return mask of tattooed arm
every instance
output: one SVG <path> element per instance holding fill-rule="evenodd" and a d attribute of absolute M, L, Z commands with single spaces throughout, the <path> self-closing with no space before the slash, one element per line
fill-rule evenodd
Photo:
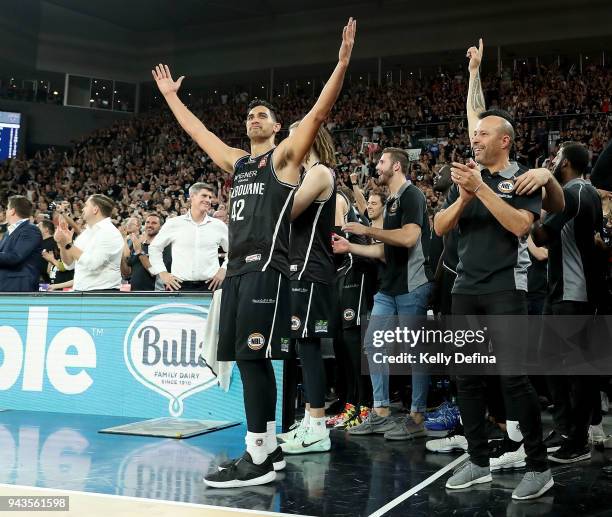
<path fill-rule="evenodd" d="M 470 58 L 469 65 L 469 81 L 466 107 L 468 122 L 468 131 L 471 141 L 478 121 L 478 115 L 486 110 L 485 101 L 480 76 L 479 70 L 483 54 L 483 43 L 482 38 L 479 41 L 479 47 L 469 47 L 466 57 Z"/>

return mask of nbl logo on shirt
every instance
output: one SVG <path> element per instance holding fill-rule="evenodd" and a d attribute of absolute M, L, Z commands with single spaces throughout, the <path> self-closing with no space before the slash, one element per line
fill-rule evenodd
<path fill-rule="evenodd" d="M 291 328 L 293 331 L 297 331 L 300 327 L 301 325 L 301 321 L 299 317 L 294 315 L 291 319 Z"/>
<path fill-rule="evenodd" d="M 268 158 L 269 157 L 265 156 L 259 161 L 258 168 L 259 169 L 264 168 L 267 164 L 267 160 Z"/>
<path fill-rule="evenodd" d="M 261 350 L 265 344 L 265 337 L 260 333 L 254 333 L 250 334 L 247 340 L 247 344 L 249 348 L 255 351 Z"/>
<path fill-rule="evenodd" d="M 169 414 L 174 417 L 180 416 L 184 409 L 183 401 L 189 396 L 217 385 L 217 377 L 203 357 L 204 349 L 204 335 L 208 314 L 208 308 L 187 304 L 176 303 L 155 306 L 142 312 L 133 320 L 124 337 L 124 359 L 130 373 L 147 388 L 169 399 Z"/>
<path fill-rule="evenodd" d="M 353 309 L 349 308 L 346 308 L 343 313 L 343 317 L 345 321 L 351 321 L 353 320 L 355 316 L 355 312 Z"/>

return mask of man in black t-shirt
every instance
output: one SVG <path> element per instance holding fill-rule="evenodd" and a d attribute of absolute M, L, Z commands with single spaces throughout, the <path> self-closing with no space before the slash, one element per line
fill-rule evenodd
<path fill-rule="evenodd" d="M 612 141 L 609 141 L 605 149 L 603 150 L 594 166 L 590 177 L 593 185 L 600 190 L 600 195 L 609 196 L 612 191 Z M 608 266 L 605 305 L 602 309 L 602 314 L 610 314 L 610 308 L 612 305 L 612 251 L 610 248 L 610 236 L 612 236 L 612 228 L 610 228 L 610 218 L 609 216 L 601 236 L 607 249 L 602 251 L 602 255 L 609 257 L 608 262 Z M 609 465 L 603 468 L 605 474 L 612 477 L 612 466 Z"/>
<path fill-rule="evenodd" d="M 151 275 L 149 271 L 151 264 L 148 255 L 149 244 L 159 232 L 163 223 L 161 217 L 157 214 L 149 214 L 145 221 L 145 232 L 143 236 L 133 233 L 129 235 L 131 247 L 129 247 L 130 253 L 128 257 L 123 257 L 128 268 L 131 272 L 130 282 L 132 291 L 152 291 L 156 290 L 156 284 L 157 276 Z M 171 247 L 169 246 L 164 249 L 163 254 L 164 262 L 168 270 L 170 270 L 171 254 Z M 160 282 L 160 290 L 163 290 L 163 282 Z"/>
<path fill-rule="evenodd" d="M 544 314 L 561 316 L 574 315 L 591 315 L 595 313 L 604 281 L 603 267 L 598 261 L 599 257 L 595 242 L 595 235 L 601 231 L 603 223 L 601 200 L 595 188 L 583 179 L 588 167 L 588 151 L 581 143 L 569 142 L 562 145 L 554 161 L 554 174 L 563 186 L 565 201 L 565 210 L 561 213 L 548 215 L 532 231 L 534 242 L 539 245 L 546 245 L 549 250 L 548 278 L 549 282 L 548 293 L 544 307 Z M 588 444 L 588 433 L 594 410 L 599 413 L 600 400 L 597 378 L 592 376 L 565 375 L 561 376 L 549 376 L 548 382 L 554 404 L 553 414 L 555 429 L 547 439 L 548 445 L 558 447 L 548 459 L 558 463 L 570 463 L 591 458 L 591 453 Z M 542 353 L 565 354 L 570 351 L 558 348 L 559 336 L 550 334 L 545 327 L 542 342 Z M 572 326 L 572 341 L 582 332 L 586 332 L 591 322 L 585 317 L 583 329 L 577 321 Z M 580 340 L 582 345 L 587 342 L 586 338 Z M 569 402 L 573 392 L 574 402 Z M 596 420 L 601 422 L 600 414 Z"/>
<path fill-rule="evenodd" d="M 368 336 L 372 334 L 374 325 L 380 325 L 381 317 L 402 315 L 425 316 L 432 285 L 430 281 L 433 276 L 428 262 L 430 231 L 425 195 L 406 178 L 409 161 L 407 153 L 399 148 L 385 148 L 382 153 L 377 168 L 380 184 L 388 186 L 390 195 L 385 204 L 383 229 L 347 222 L 342 231 L 368 237 L 381 244 L 363 245 L 349 243 L 346 239 L 336 236 L 334 250 L 338 253 L 351 253 L 372 258 L 384 259 L 385 265 L 380 276 L 380 290 L 375 296 L 372 317 L 376 319 L 368 327 Z M 425 435 L 424 414 L 426 409 L 429 380 L 428 375 L 412 371 L 412 401 L 410 414 L 404 423 L 394 422 L 390 416 L 389 377 L 385 370 L 381 371 L 381 365 L 376 365 L 370 373 L 373 388 L 374 408 L 366 420 L 359 425 L 350 429 L 348 433 L 357 435 L 382 434 L 389 440 L 404 440 Z M 370 360 L 373 354 L 367 354 Z"/>
<path fill-rule="evenodd" d="M 479 117 L 472 141 L 476 161 L 481 165 L 481 170 L 473 163 L 469 165 L 453 163 L 452 179 L 455 184 L 451 189 L 443 208 L 435 217 L 434 225 L 437 235 L 444 235 L 459 227 L 457 277 L 453 288 L 452 313 L 460 315 L 527 315 L 527 268 L 529 264 L 526 236 L 534 220 L 539 217 L 542 201 L 541 188 L 536 188 L 533 194 L 520 196 L 514 191 L 518 178 L 526 172 L 525 168 L 508 160 L 514 139 L 514 129 L 506 118 L 484 111 Z M 538 398 L 526 375 L 500 376 L 508 413 L 518 416 L 525 449 L 528 472 L 512 494 L 514 500 L 532 499 L 540 496 L 554 485 L 542 439 L 541 417 Z M 471 460 L 447 480 L 446 487 L 450 489 L 460 489 L 491 481 L 488 444 L 484 418 L 486 399 L 486 385 L 482 376 L 457 375 L 458 399 Z M 516 345 L 499 332 L 491 336 L 494 349 L 498 354 L 510 353 Z"/>
<path fill-rule="evenodd" d="M 54 255 L 58 249 L 54 239 L 52 238 L 55 231 L 55 226 L 51 220 L 43 220 L 37 225 L 40 230 L 43 238 L 41 246 L 43 252 L 49 252 Z M 48 271 L 48 261 L 41 255 L 40 259 L 41 279 L 41 283 L 48 284 L 51 282 Z"/>

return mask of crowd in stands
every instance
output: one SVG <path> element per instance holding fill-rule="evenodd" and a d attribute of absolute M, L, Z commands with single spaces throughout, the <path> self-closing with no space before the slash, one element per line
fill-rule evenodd
<path fill-rule="evenodd" d="M 37 221 L 43 220 L 56 201 L 69 201 L 72 214 L 78 214 L 88 194 L 103 193 L 115 200 L 119 207 L 113 219 L 119 227 L 130 217 L 155 211 L 166 218 L 187 212 L 186 192 L 192 183 L 202 181 L 219 186 L 218 215 L 223 220 L 231 181 L 229 174 L 218 169 L 181 129 L 167 108 L 163 107 L 115 124 L 85 137 L 66 153 L 52 148 L 0 164 L 0 195 L 24 194 L 35 204 Z M 397 83 L 369 87 L 361 83 L 347 86 L 326 125 L 335 135 L 338 157 L 338 182 L 347 184 L 350 172 L 357 172 L 360 184 L 366 192 L 376 189 L 374 168 L 378 150 L 390 146 L 421 150 L 410 166 L 411 179 L 425 191 L 431 210 L 438 206 L 438 198 L 432 187 L 434 176 L 443 164 L 470 156 L 470 148 L 464 116 L 467 78 L 459 73 L 420 79 L 413 78 Z M 482 77 L 487 106 L 506 109 L 517 119 L 516 160 L 531 166 L 541 166 L 556 153 L 557 143 L 568 140 L 579 141 L 587 146 L 593 164 L 612 134 L 610 95 L 612 88 L 612 69 L 590 65 L 582 74 L 554 67 L 541 67 L 535 72 L 517 72 Z M 234 96 L 223 94 L 202 98 L 190 106 L 208 127 L 233 146 L 246 147 L 244 120 L 249 95 L 242 93 Z M 284 128 L 305 114 L 312 102 L 309 94 L 296 94 L 274 98 Z"/>

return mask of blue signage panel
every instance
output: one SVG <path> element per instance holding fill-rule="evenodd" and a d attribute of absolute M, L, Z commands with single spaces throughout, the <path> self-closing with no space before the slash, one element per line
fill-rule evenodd
<path fill-rule="evenodd" d="M 21 114 L 17 113 L 0 111 L 0 161 L 9 158 L 13 158 L 17 155 L 19 138 L 19 133 L 21 125 Z"/>
<path fill-rule="evenodd" d="M 0 409 L 16 409 L 153 418 L 167 416 L 202 419 L 244 420 L 242 388 L 238 369 L 227 364 L 223 368 L 214 362 L 215 354 L 210 352 L 211 339 L 205 330 L 211 301 L 211 295 L 165 297 L 123 293 L 118 295 L 85 295 L 60 293 L 55 295 L 0 296 Z M 279 421 L 282 396 L 282 362 L 275 362 L 278 394 L 277 417 Z M 219 375 L 230 379 L 228 391 L 219 388 Z"/>

